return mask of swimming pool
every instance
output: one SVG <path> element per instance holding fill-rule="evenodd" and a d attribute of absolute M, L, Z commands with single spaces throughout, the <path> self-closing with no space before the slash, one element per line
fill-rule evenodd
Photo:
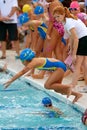
<path fill-rule="evenodd" d="M 62 100 L 62 96 L 58 96 L 58 93 L 55 97 L 55 94 L 51 91 L 44 89 L 45 88 L 41 89 L 39 85 L 39 89 L 36 83 L 35 85 L 35 82 L 32 86 L 29 82 L 29 81 L 24 78 L 21 78 L 12 83 L 8 89 L 4 90 L 3 87 L 2 83 L 9 79 L 12 75 L 11 71 L 10 73 L 6 74 L 4 73 L 0 73 L 0 129 L 6 130 L 10 129 L 17 130 L 40 130 L 87 130 L 87 127 L 84 126 L 81 121 L 82 111 L 75 106 L 68 102 L 68 103 L 64 100 Z M 40 113 L 47 113 L 48 111 L 48 109 L 44 107 L 43 106 L 41 103 L 42 98 L 44 98 L 45 97 L 50 97 L 53 103 L 53 105 L 57 107 L 62 110 L 65 116 L 66 117 L 51 118 L 46 115 L 48 114 L 43 115 L 37 114 Z"/>

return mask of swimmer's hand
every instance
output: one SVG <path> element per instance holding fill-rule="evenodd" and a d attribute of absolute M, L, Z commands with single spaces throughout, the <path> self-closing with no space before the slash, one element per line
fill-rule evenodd
<path fill-rule="evenodd" d="M 7 82 L 2 85 L 4 85 L 4 89 L 8 88 L 12 81 L 10 80 L 8 81 Z"/>
<path fill-rule="evenodd" d="M 51 37 L 47 34 L 46 36 L 49 41 L 51 38 Z"/>
<path fill-rule="evenodd" d="M 35 79 L 43 79 L 44 77 L 44 75 L 38 74 L 32 74 L 31 76 Z"/>

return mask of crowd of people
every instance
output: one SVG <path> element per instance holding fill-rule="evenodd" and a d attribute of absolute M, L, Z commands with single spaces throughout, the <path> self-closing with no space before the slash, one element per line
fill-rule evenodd
<path fill-rule="evenodd" d="M 17 0 L 4 0 L 0 1 L 0 2 L 0 39 L 1 45 L 2 55 L 0 59 L 6 59 L 6 43 L 7 39 L 15 45 L 16 57 L 20 59 L 25 67 L 8 81 L 4 84 L 6 89 L 13 81 L 14 81 L 29 71 L 28 75 L 33 77 L 34 78 L 39 79 L 44 78 L 45 73 L 48 72 L 48 78 L 44 85 L 45 89 L 50 89 L 55 91 L 58 93 L 65 94 L 68 98 L 71 94 L 75 96 L 73 103 L 77 102 L 80 97 L 81 99 L 82 95 L 80 92 L 78 92 L 74 91 L 74 87 L 75 88 L 80 77 L 79 76 L 81 72 L 83 76 L 82 78 L 85 80 L 86 87 L 85 88 L 87 87 L 87 26 L 87 16 L 85 12 L 84 6 L 80 6 L 79 2 L 76 0 L 71 1 L 70 5 L 69 7 L 64 5 L 64 1 L 52 0 L 46 0 L 43 5 L 43 2 L 37 0 L 33 0 L 27 4 L 23 5 L 23 7 L 18 7 L 18 5 Z M 73 72 L 73 76 L 72 79 L 71 84 L 63 84 L 62 82 L 64 77 L 68 71 L 69 71 Z M 21 52 L 20 50 L 19 37 L 20 33 L 25 39 L 25 44 L 24 48 Z M 36 74 L 34 73 L 35 69 L 39 69 L 40 73 Z"/>

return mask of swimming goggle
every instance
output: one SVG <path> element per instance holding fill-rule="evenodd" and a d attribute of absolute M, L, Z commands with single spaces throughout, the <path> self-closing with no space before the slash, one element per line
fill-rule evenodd
<path fill-rule="evenodd" d="M 47 107 L 51 107 L 53 105 L 51 104 L 47 104 L 43 106 Z"/>
<path fill-rule="evenodd" d="M 79 9 L 77 8 L 69 8 L 70 11 L 77 11 Z"/>

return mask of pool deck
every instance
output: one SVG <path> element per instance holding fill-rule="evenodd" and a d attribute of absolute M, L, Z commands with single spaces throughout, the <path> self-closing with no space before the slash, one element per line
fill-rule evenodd
<path fill-rule="evenodd" d="M 24 67 L 19 59 L 15 59 L 15 51 L 11 50 L 8 51 L 8 49 L 6 53 L 7 53 L 7 56 L 5 60 L 1 60 L 0 58 L 0 65 L 5 65 L 3 64 L 7 63 L 7 68 L 11 70 L 16 73 L 16 72 L 20 72 L 18 71 L 22 70 L 23 66 Z M 78 104 L 85 109 L 87 108 L 87 100 L 86 102 L 87 98 L 87 93 L 82 93 L 83 95 L 78 101 L 76 104 Z M 44 79 L 33 79 L 31 77 L 28 77 L 26 78 L 32 81 L 33 80 L 34 82 L 35 83 L 42 86 L 43 87 L 44 87 L 44 83 L 47 78 L 46 76 Z M 78 81 L 78 85 L 76 86 L 75 90 L 78 91 L 82 89 L 83 88 L 78 86 L 82 86 L 85 85 L 84 82 L 85 81 Z M 70 74 L 70 75 L 65 78 L 64 77 L 63 83 L 66 84 L 71 82 L 72 74 Z M 70 96 L 69 98 L 70 102 L 74 97 L 72 96 Z M 1 56 L 1 52 L 0 50 L 0 54 Z M 65 97 L 66 99 L 66 96 L 62 96 Z"/>

